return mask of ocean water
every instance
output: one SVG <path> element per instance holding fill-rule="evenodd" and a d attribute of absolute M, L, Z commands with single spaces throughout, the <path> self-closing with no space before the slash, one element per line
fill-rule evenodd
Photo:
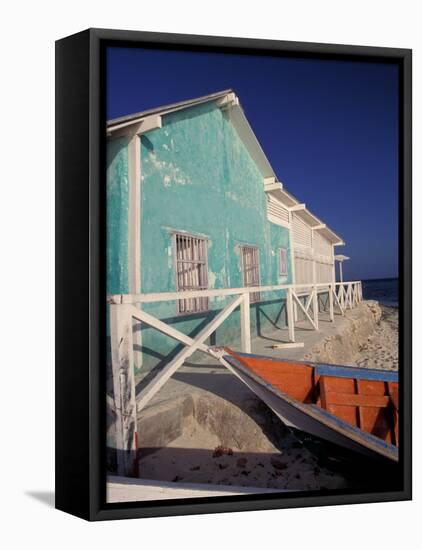
<path fill-rule="evenodd" d="M 398 278 L 391 278 L 389 279 L 378 279 L 362 280 L 363 299 L 376 300 L 381 304 L 387 306 L 398 307 L 399 294 L 398 291 Z"/>

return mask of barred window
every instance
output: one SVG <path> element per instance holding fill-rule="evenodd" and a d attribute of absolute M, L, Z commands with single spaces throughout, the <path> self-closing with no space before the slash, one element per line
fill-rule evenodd
<path fill-rule="evenodd" d="M 280 248 L 279 251 L 279 275 L 282 276 L 286 276 L 287 274 L 287 249 L 285 248 Z"/>
<path fill-rule="evenodd" d="M 178 291 L 204 290 L 208 288 L 207 246 L 207 241 L 206 239 L 184 234 L 175 234 L 176 268 L 176 283 Z M 186 314 L 208 310 L 208 297 L 201 297 L 199 298 L 191 298 L 181 299 L 177 301 L 177 307 L 178 313 Z"/>
<path fill-rule="evenodd" d="M 242 246 L 241 249 L 243 283 L 244 287 L 254 287 L 260 285 L 259 256 L 259 250 L 257 247 L 247 246 Z M 250 294 L 250 302 L 252 303 L 260 301 L 260 292 L 254 292 Z"/>

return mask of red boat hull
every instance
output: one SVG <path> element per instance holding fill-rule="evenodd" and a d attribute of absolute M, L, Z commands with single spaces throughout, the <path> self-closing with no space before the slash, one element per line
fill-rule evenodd
<path fill-rule="evenodd" d="M 366 454 L 377 454 L 382 455 L 394 461 L 398 460 L 399 426 L 399 406 L 398 402 L 399 386 L 397 373 L 349 367 L 277 360 L 265 357 L 236 353 L 226 348 L 224 358 L 242 380 L 256 393 L 288 424 L 356 450 L 360 450 Z"/>

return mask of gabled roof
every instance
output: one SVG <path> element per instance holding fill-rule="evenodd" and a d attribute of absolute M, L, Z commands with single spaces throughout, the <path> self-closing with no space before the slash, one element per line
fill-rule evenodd
<path fill-rule="evenodd" d="M 144 131 L 161 127 L 161 116 L 174 112 L 209 102 L 215 102 L 220 108 L 224 109 L 237 132 L 262 175 L 265 183 L 265 191 L 272 195 L 288 208 L 296 210 L 296 215 L 300 217 L 309 225 L 317 230 L 335 245 L 342 245 L 346 243 L 340 237 L 313 214 L 295 197 L 287 191 L 277 177 L 246 117 L 242 107 L 235 93 L 231 88 L 222 91 L 191 99 L 150 109 L 118 118 L 112 119 L 107 122 L 107 135 L 130 133 L 136 127 Z"/>
<path fill-rule="evenodd" d="M 120 117 L 107 121 L 107 131 L 113 131 L 113 128 L 132 125 L 139 122 L 146 117 L 157 114 L 162 115 L 197 105 L 211 101 L 214 101 L 223 98 L 228 94 L 234 91 L 230 89 L 229 89 L 195 98 L 161 106 L 143 111 Z"/>

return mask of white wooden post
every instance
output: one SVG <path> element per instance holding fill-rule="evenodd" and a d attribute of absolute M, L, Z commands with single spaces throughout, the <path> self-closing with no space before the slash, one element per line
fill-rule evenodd
<path fill-rule="evenodd" d="M 128 153 L 128 182 L 129 188 L 128 221 L 128 278 L 129 292 L 134 294 L 141 293 L 141 146 L 140 137 L 137 133 L 141 129 L 138 125 L 132 129 L 132 134 L 128 136 L 129 140 L 127 149 Z M 142 340 L 141 323 L 133 319 L 134 361 L 136 368 L 141 368 L 142 364 Z M 140 308 L 140 304 L 135 305 Z"/>
<path fill-rule="evenodd" d="M 315 285 L 313 288 L 313 306 L 314 319 L 315 329 L 318 330 L 319 328 L 318 309 L 318 299 L 317 288 Z"/>
<path fill-rule="evenodd" d="M 241 345 L 243 353 L 251 353 L 251 344 L 250 321 L 250 294 L 247 292 L 243 294 L 243 299 L 240 306 L 241 324 Z"/>
<path fill-rule="evenodd" d="M 334 320 L 334 303 L 333 292 L 335 292 L 335 288 L 334 286 L 330 284 L 329 287 L 329 311 L 330 321 L 333 322 Z"/>
<path fill-rule="evenodd" d="M 333 285 L 333 297 L 335 300 L 340 311 L 342 316 L 344 316 L 344 311 L 341 303 L 340 290 L 338 294 L 337 294 L 335 285 Z"/>
<path fill-rule="evenodd" d="M 287 317 L 288 328 L 289 338 L 290 342 L 295 342 L 295 333 L 293 305 L 292 289 L 290 287 L 286 292 Z"/>
<path fill-rule="evenodd" d="M 110 323 L 111 351 L 113 386 L 116 421 L 115 425 L 116 435 L 117 474 L 125 476 L 137 476 L 137 417 L 134 368 L 133 347 L 132 317 L 130 312 L 132 305 L 112 304 L 110 308 Z"/>

